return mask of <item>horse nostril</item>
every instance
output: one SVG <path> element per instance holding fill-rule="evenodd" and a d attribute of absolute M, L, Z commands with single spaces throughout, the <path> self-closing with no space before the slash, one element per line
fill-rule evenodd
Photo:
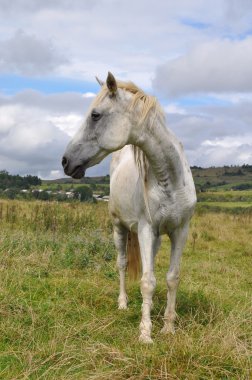
<path fill-rule="evenodd" d="M 64 169 L 67 167 L 68 163 L 68 161 L 66 157 L 64 156 L 62 159 L 62 165 Z"/>

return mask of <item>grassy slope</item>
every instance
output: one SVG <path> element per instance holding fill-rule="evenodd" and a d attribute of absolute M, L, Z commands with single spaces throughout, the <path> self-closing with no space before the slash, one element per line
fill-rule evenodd
<path fill-rule="evenodd" d="M 230 208 L 234 209 L 239 208 L 250 208 L 252 205 L 252 203 L 250 202 L 234 202 L 230 201 L 216 202 L 213 201 L 205 202 L 204 201 L 199 204 L 201 205 L 207 205 L 209 206 L 214 205 L 214 207 L 226 208 Z"/>
<path fill-rule="evenodd" d="M 234 191 L 224 191 L 218 190 L 220 191 L 210 191 L 199 193 L 197 194 L 198 202 L 203 202 L 201 201 L 209 202 L 213 201 L 214 202 L 250 202 L 252 206 L 252 190 Z"/>
<path fill-rule="evenodd" d="M 1 201 L 0 206 L 0 348 L 0 379 L 65 379 L 69 380 L 90 379 L 250 379 L 251 337 L 252 329 L 251 297 L 252 215 L 201 214 L 194 217 L 188 242 L 184 253 L 178 299 L 178 318 L 176 335 L 164 337 L 160 333 L 166 297 L 165 275 L 167 268 L 169 241 L 165 238 L 157 258 L 156 275 L 158 283 L 154 298 L 153 321 L 153 346 L 145 346 L 138 343 L 138 328 L 140 320 L 141 298 L 138 283 L 128 283 L 129 311 L 117 311 L 118 277 L 115 267 L 115 252 L 111 238 L 111 225 L 108 218 L 107 205 L 59 204 L 47 204 Z"/>
<path fill-rule="evenodd" d="M 231 167 L 227 168 L 223 167 L 212 167 L 203 169 L 193 168 L 192 171 L 194 179 L 196 185 L 202 185 L 208 182 L 213 185 L 218 185 L 219 183 L 226 182 L 226 184 L 218 187 L 220 189 L 227 190 L 232 188 L 233 186 L 242 184 L 243 183 L 248 183 L 252 184 L 252 171 L 247 168 L 237 167 Z M 216 189 L 215 187 L 212 189 Z"/>

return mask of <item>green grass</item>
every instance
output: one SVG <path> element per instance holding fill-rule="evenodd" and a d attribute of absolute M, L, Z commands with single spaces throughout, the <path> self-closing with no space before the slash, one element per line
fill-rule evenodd
<path fill-rule="evenodd" d="M 240 186 L 245 184 L 250 186 L 250 188 L 252 187 L 252 183 L 251 179 L 249 180 L 246 179 L 248 178 L 244 178 L 243 181 L 235 181 L 234 178 L 229 178 L 230 181 L 231 182 L 224 185 L 222 185 L 215 187 L 209 188 L 210 191 L 232 191 L 235 187 Z M 242 191 L 244 190 L 240 190 L 238 191 Z"/>
<path fill-rule="evenodd" d="M 88 184 L 72 183 L 48 183 L 45 182 L 41 183 L 43 184 L 33 187 L 37 189 L 41 189 L 45 190 L 50 189 L 53 191 L 57 191 L 59 189 L 68 191 L 67 190 L 73 189 L 77 187 L 83 186 L 84 187 L 89 187 L 89 185 Z"/>
<path fill-rule="evenodd" d="M 235 202 L 229 201 L 223 202 L 210 201 L 206 202 L 200 202 L 200 205 L 214 205 L 215 207 L 228 208 L 234 208 L 232 209 L 239 208 L 245 208 L 252 207 L 252 202 L 244 202 L 246 201 L 240 202 Z"/>
<path fill-rule="evenodd" d="M 209 191 L 197 194 L 198 202 L 240 202 L 249 202 L 252 206 L 252 190 L 234 191 L 230 191 L 226 190 L 226 191 L 217 190 L 215 191 Z"/>
<path fill-rule="evenodd" d="M 184 252 L 177 306 L 178 317 L 176 335 L 164 337 L 160 333 L 166 298 L 165 274 L 168 267 L 168 254 L 170 246 L 168 239 L 164 238 L 156 263 L 157 287 L 154 298 L 154 307 L 152 312 L 154 345 L 149 346 L 138 344 L 139 325 L 141 314 L 141 296 L 138 282 L 128 283 L 129 309 L 123 312 L 117 310 L 118 276 L 115 266 L 116 254 L 112 240 L 112 228 L 105 204 L 66 204 L 8 201 L 0 201 L 0 379 L 61 379 L 73 380 L 92 379 L 171 379 L 188 380 L 201 379 L 251 379 L 252 321 L 251 304 L 252 214 L 240 215 L 221 213 L 199 213 L 193 218 L 189 238 Z"/>

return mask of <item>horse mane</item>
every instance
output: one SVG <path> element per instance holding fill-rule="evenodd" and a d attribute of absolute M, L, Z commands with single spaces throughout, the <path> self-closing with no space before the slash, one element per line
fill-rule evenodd
<path fill-rule="evenodd" d="M 133 111 L 137 109 L 140 110 L 139 119 L 139 124 L 143 123 L 152 109 L 156 113 L 162 111 L 156 98 L 156 97 L 147 94 L 141 89 L 132 82 L 126 82 L 117 80 L 116 82 L 118 88 L 129 92 L 133 95 L 131 101 L 129 105 L 129 110 Z M 101 91 L 98 94 L 94 100 L 92 104 L 93 107 L 97 106 L 109 93 L 106 83 L 101 87 Z"/>

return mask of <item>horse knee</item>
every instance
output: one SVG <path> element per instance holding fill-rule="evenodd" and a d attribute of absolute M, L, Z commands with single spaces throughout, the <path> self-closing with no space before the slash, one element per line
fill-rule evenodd
<path fill-rule="evenodd" d="M 117 258 L 117 268 L 120 270 L 126 270 L 127 264 L 127 259 L 126 257 L 119 254 Z"/>
<path fill-rule="evenodd" d="M 149 273 L 147 272 L 145 273 L 144 273 L 141 279 L 141 292 L 143 297 L 152 297 L 152 295 L 156 286 L 156 279 L 153 273 Z"/>
<path fill-rule="evenodd" d="M 168 288 L 171 290 L 176 289 L 177 285 L 178 287 L 179 279 L 179 272 L 177 271 L 171 271 L 173 272 L 168 272 L 166 277 L 167 283 Z"/>

